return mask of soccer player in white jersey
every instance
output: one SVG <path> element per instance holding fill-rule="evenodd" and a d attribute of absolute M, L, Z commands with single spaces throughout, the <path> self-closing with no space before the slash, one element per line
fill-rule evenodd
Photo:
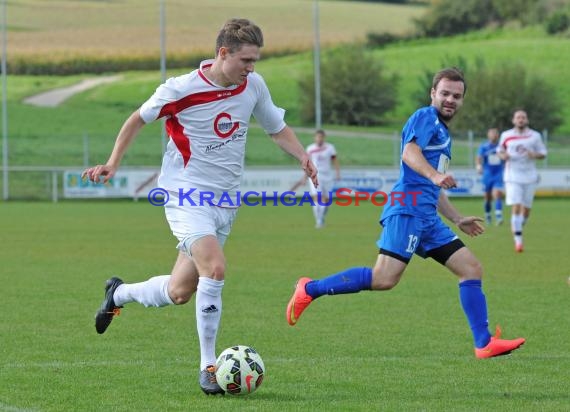
<path fill-rule="evenodd" d="M 160 85 L 152 96 L 126 120 L 117 137 L 114 148 L 106 164 L 85 169 L 83 176 L 94 182 L 106 182 L 114 176 L 128 147 L 145 124 L 161 118 L 166 118 L 166 128 L 170 138 L 162 163 L 159 186 L 169 192 L 169 200 L 165 205 L 165 213 L 173 234 L 177 237 L 179 253 L 170 275 L 156 276 L 140 283 L 126 284 L 117 276 L 107 280 L 104 299 L 95 317 L 96 331 L 104 334 L 118 310 L 130 301 L 154 307 L 187 303 L 196 291 L 196 316 L 201 355 L 199 379 L 200 388 L 207 394 L 223 393 L 215 378 L 215 343 L 221 316 L 225 266 L 223 247 L 237 212 L 237 202 L 221 205 L 221 199 L 236 199 L 243 170 L 246 139 L 250 118 L 252 114 L 281 149 L 298 159 L 305 174 L 317 184 L 316 169 L 293 131 L 284 123 L 284 110 L 275 106 L 263 78 L 253 71 L 263 45 L 263 35 L 258 26 L 245 19 L 229 19 L 217 35 L 215 59 L 202 62 L 199 68 L 188 74 L 173 78 Z M 213 194 L 213 204 L 200 202 L 200 196 L 204 193 Z"/>
<path fill-rule="evenodd" d="M 536 159 L 543 159 L 547 154 L 547 150 L 542 140 L 540 133 L 528 127 L 529 123 L 526 111 L 522 110 L 516 110 L 513 115 L 513 128 L 502 133 L 496 153 L 505 161 L 504 177 L 506 196 L 506 204 L 511 206 L 511 229 L 514 237 L 515 251 L 519 253 L 523 252 L 523 226 L 529 217 L 538 180 L 538 175 L 536 167 Z"/>
<path fill-rule="evenodd" d="M 314 143 L 307 146 L 306 151 L 318 171 L 318 188 L 309 180 L 310 188 L 310 193 L 313 199 L 313 203 L 312 208 L 316 224 L 316 228 L 322 228 L 328 208 L 335 179 L 340 180 L 340 168 L 335 147 L 330 143 L 326 142 L 326 134 L 324 130 L 320 129 L 314 133 Z M 293 190 L 303 185 L 308 178 L 304 175 L 300 181 L 295 184 L 292 189 Z"/>

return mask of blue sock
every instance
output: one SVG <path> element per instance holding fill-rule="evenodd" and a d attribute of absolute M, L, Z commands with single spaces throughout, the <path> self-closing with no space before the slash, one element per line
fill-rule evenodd
<path fill-rule="evenodd" d="M 482 290 L 482 284 L 481 280 L 467 280 L 459 283 L 459 289 L 460 301 L 473 334 L 474 341 L 476 348 L 482 348 L 486 346 L 490 340 L 491 336 L 488 330 L 487 307 L 485 296 Z"/>
<path fill-rule="evenodd" d="M 491 202 L 489 201 L 485 201 L 484 204 L 484 210 L 486 214 L 490 213 L 491 211 Z"/>
<path fill-rule="evenodd" d="M 319 280 L 315 280 L 311 281 L 306 284 L 306 293 L 314 299 L 326 294 L 330 295 L 341 294 L 356 293 L 362 290 L 370 290 L 372 279 L 372 269 L 367 267 L 354 267 Z"/>
<path fill-rule="evenodd" d="M 498 211 L 502 212 L 502 200 L 500 199 L 496 199 L 495 204 L 495 210 Z"/>

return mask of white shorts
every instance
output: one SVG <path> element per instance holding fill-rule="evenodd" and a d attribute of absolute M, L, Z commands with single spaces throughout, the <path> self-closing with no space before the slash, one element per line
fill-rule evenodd
<path fill-rule="evenodd" d="M 333 188 L 334 184 L 334 179 L 323 179 L 319 178 L 319 185 L 316 189 L 313 183 L 309 178 L 309 193 L 313 196 L 317 195 L 318 193 L 322 193 L 324 192 L 326 193 L 331 197 L 335 195 L 333 194 L 328 193 L 331 192 Z"/>
<path fill-rule="evenodd" d="M 511 182 L 505 182 L 505 200 L 506 204 L 510 206 L 518 204 L 522 204 L 525 208 L 531 208 L 533 202 L 535 191 L 537 184 L 535 183 L 529 183 L 527 184 Z"/>
<path fill-rule="evenodd" d="M 212 235 L 216 237 L 222 249 L 225 242 L 230 233 L 231 227 L 237 214 L 238 208 L 228 208 L 206 205 L 200 205 L 194 206 L 184 203 L 181 207 L 178 203 L 178 198 L 176 193 L 170 192 L 170 200 L 164 205 L 166 218 L 170 226 L 171 231 L 178 240 L 177 249 L 184 252 L 191 257 L 191 247 L 194 242 L 203 237 L 208 235 Z"/>

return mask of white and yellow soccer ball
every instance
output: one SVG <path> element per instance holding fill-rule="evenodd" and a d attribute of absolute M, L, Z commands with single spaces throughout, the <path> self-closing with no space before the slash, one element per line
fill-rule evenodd
<path fill-rule="evenodd" d="M 233 395 L 243 395 L 252 393 L 260 386 L 264 378 L 265 373 L 265 369 L 263 361 L 261 357 L 253 348 L 243 345 L 238 345 L 226 349 L 220 354 L 216 362 L 216 377 L 218 385 L 227 393 Z"/>

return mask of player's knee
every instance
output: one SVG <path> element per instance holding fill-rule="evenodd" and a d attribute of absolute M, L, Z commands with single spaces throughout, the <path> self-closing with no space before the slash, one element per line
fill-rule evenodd
<path fill-rule="evenodd" d="M 389 290 L 393 288 L 397 285 L 399 281 L 399 277 L 389 277 L 383 276 L 379 274 L 373 273 L 373 276 L 371 286 L 371 290 Z"/>
<path fill-rule="evenodd" d="M 212 278 L 216 280 L 224 280 L 225 272 L 225 263 L 221 262 L 216 262 L 211 265 L 210 272 L 212 274 Z"/>
<path fill-rule="evenodd" d="M 190 300 L 192 296 L 196 291 L 196 287 L 192 288 L 177 288 L 169 290 L 169 295 L 171 299 L 175 305 L 181 305 L 185 304 Z"/>
<path fill-rule="evenodd" d="M 478 279 L 478 280 L 482 279 L 483 273 L 483 269 L 481 264 L 478 260 L 474 260 L 465 264 L 463 268 L 463 274 L 462 278 L 465 280 L 471 280 Z"/>

